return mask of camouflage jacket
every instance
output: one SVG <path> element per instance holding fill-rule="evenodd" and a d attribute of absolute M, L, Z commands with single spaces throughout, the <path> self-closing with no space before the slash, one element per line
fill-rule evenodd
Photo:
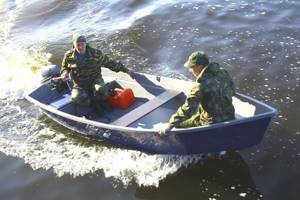
<path fill-rule="evenodd" d="M 65 53 L 62 63 L 61 74 L 71 72 L 72 79 L 77 86 L 82 87 L 88 87 L 93 84 L 96 79 L 102 79 L 101 71 L 101 67 L 106 67 L 113 71 L 117 72 L 121 71 L 127 73 L 128 69 L 124 67 L 124 65 L 111 59 L 107 56 L 103 54 L 100 50 L 95 49 L 87 45 L 86 49 L 86 53 L 84 63 L 80 64 L 77 58 L 76 51 L 75 49 L 70 50 Z"/>
<path fill-rule="evenodd" d="M 200 126 L 235 119 L 234 114 L 235 112 L 234 107 L 232 104 L 232 97 L 235 93 L 234 84 L 232 80 L 227 71 L 221 68 L 218 63 L 211 63 L 197 76 L 196 82 L 191 91 L 185 102 L 182 106 L 178 108 L 177 112 L 173 115 L 169 121 L 169 127 L 174 127 L 183 128 L 195 126 Z"/>

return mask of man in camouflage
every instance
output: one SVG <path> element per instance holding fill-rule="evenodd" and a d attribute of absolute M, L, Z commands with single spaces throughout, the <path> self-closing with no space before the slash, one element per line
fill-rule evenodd
<path fill-rule="evenodd" d="M 209 63 L 209 59 L 205 53 L 201 51 L 198 51 L 191 54 L 184 66 L 189 69 L 196 78 L 196 82 L 187 98 L 185 102 L 172 116 L 167 126 L 160 129 L 159 132 L 160 135 L 166 135 L 173 127 L 180 128 L 208 125 L 214 123 L 226 121 L 235 119 L 235 110 L 232 101 L 232 97 L 235 93 L 234 83 L 227 71 L 221 68 L 218 63 L 213 62 Z"/>
<path fill-rule="evenodd" d="M 120 71 L 128 74 L 132 77 L 132 71 L 128 69 L 122 64 L 111 59 L 100 51 L 89 46 L 86 42 L 86 38 L 82 35 L 74 34 L 73 37 L 73 48 L 65 53 L 62 63 L 61 72 L 61 78 L 66 80 L 70 74 L 74 84 L 73 88 L 71 92 L 71 98 L 73 102 L 80 105 L 87 106 L 91 104 L 91 94 L 98 94 L 96 95 L 105 102 L 108 92 L 107 84 L 105 84 L 101 74 L 101 67 L 106 67 L 113 71 L 118 72 Z"/>

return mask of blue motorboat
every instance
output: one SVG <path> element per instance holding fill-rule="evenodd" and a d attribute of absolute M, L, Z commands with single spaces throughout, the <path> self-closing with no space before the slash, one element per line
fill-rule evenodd
<path fill-rule="evenodd" d="M 164 77 L 159 77 L 151 75 L 139 73 L 134 73 L 134 79 L 130 78 L 127 74 L 113 72 L 107 69 L 102 69 L 103 78 L 107 82 L 115 80 L 124 88 L 131 88 L 135 96 L 135 101 L 127 109 L 115 108 L 111 111 L 100 115 L 89 106 L 79 106 L 72 103 L 70 95 L 70 88 L 66 88 L 59 92 L 51 87 L 50 80 L 44 82 L 26 96 L 25 98 L 40 108 L 43 113 L 58 123 L 66 127 L 83 136 L 99 140 L 104 140 L 110 143 L 119 145 L 126 148 L 156 154 L 176 154 L 180 155 L 189 154 L 198 154 L 243 149 L 260 143 L 272 118 L 277 114 L 276 109 L 250 97 L 237 93 L 233 100 L 236 112 L 236 120 L 218 123 L 207 126 L 195 127 L 180 129 L 172 129 L 169 135 L 163 137 L 158 135 L 158 128 L 161 123 L 167 123 L 170 117 L 184 101 L 192 86 L 193 82 Z"/>

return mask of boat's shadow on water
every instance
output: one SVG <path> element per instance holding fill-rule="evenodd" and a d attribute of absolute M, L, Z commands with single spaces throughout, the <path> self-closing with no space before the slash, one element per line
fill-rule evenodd
<path fill-rule="evenodd" d="M 158 200 L 159 199 L 214 199 L 230 200 L 241 199 L 247 199 L 251 200 L 256 199 L 263 199 L 262 195 L 258 191 L 252 179 L 248 166 L 239 154 L 235 152 L 230 152 L 221 158 L 213 157 L 207 158 L 187 168 L 182 168 L 174 174 L 167 177 L 167 178 L 160 182 L 159 187 L 146 187 L 142 186 L 137 189 L 135 194 L 137 198 Z"/>

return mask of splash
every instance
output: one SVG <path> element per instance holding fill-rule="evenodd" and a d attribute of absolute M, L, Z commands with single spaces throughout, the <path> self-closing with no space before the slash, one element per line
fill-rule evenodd
<path fill-rule="evenodd" d="M 0 80 L 0 99 L 6 98 L 9 96 L 17 99 L 23 97 L 26 90 L 31 88 L 39 82 L 39 76 L 37 73 L 39 68 L 47 63 L 50 55 L 46 53 L 41 53 L 44 45 L 32 47 L 25 46 L 23 47 L 19 44 L 14 44 L 10 39 L 11 33 L 16 21 L 18 17 L 25 5 L 25 0 L 17 0 L 13 2 L 0 3 L 1 20 L 0 25 L 0 69 L 1 73 Z"/>
<path fill-rule="evenodd" d="M 26 92 L 27 91 L 35 86 L 40 82 L 39 69 L 43 66 L 48 64 L 48 60 L 51 55 L 47 53 L 42 53 L 42 50 L 38 49 L 44 47 L 40 47 L 32 48 L 34 47 L 26 48 L 21 48 L 12 44 L 8 43 L 2 43 L 0 46 L 0 69 L 1 73 L 0 80 L 0 99 L 11 97 L 18 99 L 23 98 Z"/>

